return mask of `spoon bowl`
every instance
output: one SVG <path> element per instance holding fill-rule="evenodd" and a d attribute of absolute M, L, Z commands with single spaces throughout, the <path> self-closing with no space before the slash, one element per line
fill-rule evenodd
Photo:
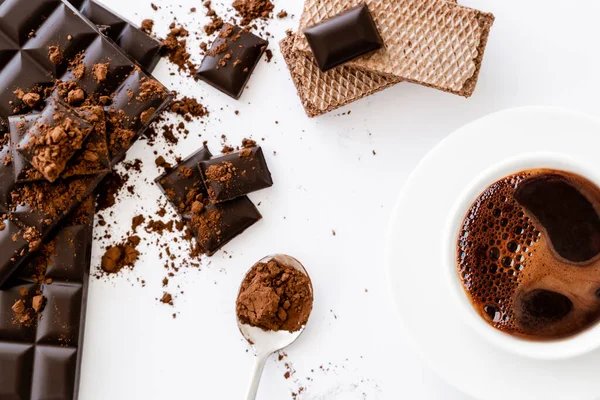
<path fill-rule="evenodd" d="M 305 328 L 305 325 L 295 332 L 281 331 L 268 331 L 242 323 L 236 315 L 237 322 L 239 330 L 254 350 L 255 360 L 251 380 L 245 400 L 255 400 L 260 380 L 266 361 L 271 354 L 288 346 L 294 342 L 301 335 Z M 275 254 L 263 258 L 256 263 L 267 263 L 274 259 L 278 264 L 292 267 L 308 277 L 311 296 L 313 296 L 313 289 L 309 274 L 301 263 L 293 257 L 283 254 Z"/>

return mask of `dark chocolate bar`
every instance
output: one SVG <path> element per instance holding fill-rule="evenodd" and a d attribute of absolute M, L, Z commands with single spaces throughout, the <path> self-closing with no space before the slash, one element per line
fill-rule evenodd
<path fill-rule="evenodd" d="M 33 109 L 43 109 L 48 91 L 69 103 L 83 100 L 86 105 L 103 105 L 108 112 L 109 146 L 113 162 L 121 159 L 126 151 L 159 113 L 170 103 L 171 98 L 166 89 L 143 71 L 117 46 L 98 31 L 97 27 L 81 16 L 70 5 L 58 0 L 11 0 L 0 3 L 0 41 L 5 40 L 7 49 L 0 72 L 0 87 L 6 88 L 0 94 L 0 119 L 16 114 L 26 113 Z M 2 182 L 0 193 L 12 218 L 26 230 L 35 229 L 27 235 L 34 241 L 37 236 L 46 237 L 77 205 L 81 200 L 90 194 L 102 179 L 103 175 L 58 179 L 53 185 L 48 182 L 34 182 L 16 185 L 10 182 Z M 26 258 L 29 247 L 24 247 L 17 257 L 0 260 L 0 282 Z M 0 163 L 0 179 L 15 173 L 12 162 Z M 40 102 L 31 103 L 31 92 L 40 95 Z M 6 245 L 9 249 L 14 244 L 0 243 L 0 250 Z"/>
<path fill-rule="evenodd" d="M 111 39 L 125 51 L 131 58 L 135 60 L 148 72 L 152 72 L 160 60 L 161 56 L 162 42 L 154 37 L 144 32 L 135 25 L 113 11 L 93 0 L 67 0 L 87 18 L 93 23 L 100 27 L 102 32 Z"/>
<path fill-rule="evenodd" d="M 242 149 L 241 151 L 213 158 L 209 160 L 199 162 L 198 166 L 209 197 L 213 203 L 217 203 L 234 199 L 243 195 L 269 187 L 273 185 L 272 177 L 265 160 L 262 147 L 255 147 Z"/>
<path fill-rule="evenodd" d="M 262 218 L 259 212 L 251 201 L 245 195 L 234 200 L 217 204 L 211 204 L 197 165 L 201 161 L 209 159 L 211 155 L 209 150 L 205 147 L 184 160 L 170 171 L 157 178 L 156 182 L 169 200 L 175 207 L 197 239 L 200 246 L 207 255 L 211 256 L 226 244 Z"/>
<path fill-rule="evenodd" d="M 304 30 L 304 34 L 320 69 L 324 72 L 358 57 L 379 49 L 383 46 L 383 42 L 366 4 L 361 4 Z"/>
<path fill-rule="evenodd" d="M 75 110 L 58 99 L 50 99 L 44 110 L 30 126 L 16 146 L 18 152 L 50 182 L 55 181 L 65 169 L 68 161 L 81 149 L 89 134 L 94 130 L 92 125 L 88 122 Z"/>
<path fill-rule="evenodd" d="M 83 343 L 93 230 L 93 199 L 88 198 L 69 218 L 53 239 L 43 244 L 38 253 L 0 288 L 0 372 L 0 399 L 77 399 Z M 43 296 L 43 309 L 38 313 L 31 308 L 35 296 Z M 19 301 L 24 310 L 18 315 L 13 309 Z"/>
<path fill-rule="evenodd" d="M 225 24 L 204 58 L 197 72 L 197 77 L 212 86 L 235 99 L 239 99 L 254 69 L 268 45 L 267 41 L 239 27 L 228 24 Z"/>

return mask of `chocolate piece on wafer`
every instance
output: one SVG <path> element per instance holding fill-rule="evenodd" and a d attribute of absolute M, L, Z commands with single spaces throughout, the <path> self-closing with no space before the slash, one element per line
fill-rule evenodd
<path fill-rule="evenodd" d="M 304 34 L 308 42 L 320 68 L 324 72 L 344 63 L 381 48 L 383 43 L 378 31 L 366 5 L 362 4 L 341 13 L 304 30 Z"/>
<path fill-rule="evenodd" d="M 312 118 L 329 112 L 387 88 L 399 82 L 399 79 L 361 70 L 344 65 L 336 67 L 326 72 L 320 70 L 312 54 L 299 51 L 293 48 L 296 34 L 280 41 L 280 48 L 307 115 Z"/>
<path fill-rule="evenodd" d="M 494 21 L 494 15 L 441 0 L 365 0 L 384 42 L 385 48 L 351 61 L 345 65 L 389 76 L 467 97 L 471 96 L 475 88 L 490 29 Z M 360 3 L 360 0 L 307 0 L 298 30 L 302 31 L 324 20 L 335 16 Z M 306 38 L 302 35 L 298 35 L 294 49 L 310 52 Z"/>

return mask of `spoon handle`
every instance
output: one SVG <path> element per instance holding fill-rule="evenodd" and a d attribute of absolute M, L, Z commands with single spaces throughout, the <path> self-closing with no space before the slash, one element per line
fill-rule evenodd
<path fill-rule="evenodd" d="M 247 394 L 245 398 L 247 400 L 255 400 L 258 390 L 260 381 L 264 367 L 268 358 L 268 355 L 264 355 L 255 355 L 255 359 L 249 387 L 248 386 Z"/>

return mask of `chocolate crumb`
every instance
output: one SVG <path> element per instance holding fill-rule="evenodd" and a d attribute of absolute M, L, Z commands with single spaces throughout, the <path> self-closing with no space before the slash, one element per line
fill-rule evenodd
<path fill-rule="evenodd" d="M 93 65 L 92 70 L 93 76 L 95 81 L 99 83 L 100 83 L 106 80 L 108 73 L 109 64 L 107 63 L 101 63 Z"/>
<path fill-rule="evenodd" d="M 270 0 L 235 0 L 232 4 L 233 7 L 242 18 L 241 25 L 249 26 L 255 19 L 267 19 L 275 7 Z"/>
<path fill-rule="evenodd" d="M 265 52 L 266 57 L 266 61 L 270 63 L 273 57 L 273 54 L 271 50 L 269 49 L 268 48 Z"/>
<path fill-rule="evenodd" d="M 57 65 L 61 63 L 62 63 L 63 57 L 60 49 L 59 46 L 49 46 L 48 49 L 48 55 L 49 59 L 52 63 Z"/>
<path fill-rule="evenodd" d="M 141 27 L 140 27 L 142 31 L 148 34 L 151 34 L 153 30 L 154 25 L 154 21 L 151 19 L 144 19 L 141 24 Z"/>
<path fill-rule="evenodd" d="M 110 274 L 118 273 L 122 269 L 126 267 L 133 267 L 140 254 L 136 249 L 141 240 L 138 236 L 129 236 L 125 242 L 112 246 L 108 247 L 105 253 L 102 257 L 101 267 L 104 272 Z"/>
<path fill-rule="evenodd" d="M 171 305 L 172 306 L 174 305 L 172 295 L 166 292 L 165 291 L 160 301 L 165 304 Z"/>

